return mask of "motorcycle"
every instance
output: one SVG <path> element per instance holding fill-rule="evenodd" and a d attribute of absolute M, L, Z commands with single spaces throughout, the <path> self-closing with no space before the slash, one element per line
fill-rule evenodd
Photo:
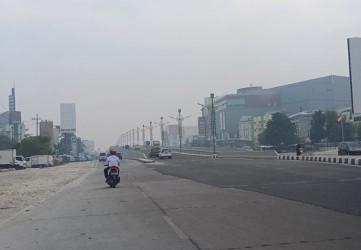
<path fill-rule="evenodd" d="M 116 185 L 120 182 L 119 171 L 119 167 L 115 166 L 113 166 L 108 169 L 108 174 L 106 179 L 106 183 L 111 187 L 109 188 L 115 188 Z"/>

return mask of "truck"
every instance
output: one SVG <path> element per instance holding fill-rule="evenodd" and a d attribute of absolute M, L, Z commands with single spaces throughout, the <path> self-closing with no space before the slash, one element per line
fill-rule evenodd
<path fill-rule="evenodd" d="M 30 157 L 30 163 L 31 167 L 48 167 L 54 165 L 53 158 L 53 156 L 49 155 L 35 155 Z"/>
<path fill-rule="evenodd" d="M 0 150 L 0 167 L 4 167 L 8 168 L 10 167 L 14 167 L 15 163 L 16 151 L 16 149 L 7 149 L 3 150 Z"/>
<path fill-rule="evenodd" d="M 26 166 L 26 162 L 25 158 L 21 155 L 17 155 L 15 156 L 15 160 L 14 162 L 15 168 L 25 168 Z"/>
<path fill-rule="evenodd" d="M 161 148 L 160 145 L 160 141 L 158 140 L 153 140 L 152 146 L 148 155 L 149 158 L 156 157 L 160 156 L 159 155 L 160 149 Z"/>
<path fill-rule="evenodd" d="M 158 140 L 153 140 L 153 142 L 152 147 L 155 148 L 160 148 L 160 141 Z"/>

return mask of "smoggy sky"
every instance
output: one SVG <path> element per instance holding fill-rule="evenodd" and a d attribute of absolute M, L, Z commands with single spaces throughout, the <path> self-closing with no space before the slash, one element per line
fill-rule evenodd
<path fill-rule="evenodd" d="M 258 85 L 267 88 L 329 75 L 348 76 L 347 38 L 361 36 L 361 1 L 357 0 L 161 0 L 56 0 L 0 0 L 0 114 L 8 109 L 8 96 L 15 80 L 17 110 L 22 111 L 22 119 L 29 128 L 29 133 L 35 134 L 35 122 L 30 119 L 38 113 L 42 119 L 53 120 L 55 124 L 60 124 L 60 103 L 75 103 L 77 116 L 77 135 L 84 139 L 95 140 L 96 147 L 104 149 L 116 142 L 120 134 L 143 125 L 149 125 L 149 121 L 159 122 L 162 115 L 166 122 L 176 123 L 168 116 L 176 116 L 178 108 L 182 108 L 182 114 L 192 116 L 184 121 L 183 125 L 195 125 L 201 113 L 199 103 L 212 92 L 217 96 L 236 92 L 238 88 Z M 155 127 L 155 135 L 159 134 Z"/>

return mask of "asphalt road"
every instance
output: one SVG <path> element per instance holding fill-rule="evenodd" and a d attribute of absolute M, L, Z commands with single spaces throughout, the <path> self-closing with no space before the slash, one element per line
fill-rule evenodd
<path fill-rule="evenodd" d="M 36 206 L 31 207 L 9 220 L 0 223 L 0 249 L 167 249 L 199 249 L 222 250 L 251 249 L 284 250 L 315 249 L 320 250 L 361 249 L 361 218 L 358 214 L 357 197 L 352 197 L 355 201 L 346 206 L 339 206 L 346 211 L 341 212 L 336 203 L 328 201 L 348 192 L 359 195 L 360 169 L 353 167 L 316 163 L 277 161 L 245 158 L 233 159 L 204 159 L 175 155 L 173 160 L 164 160 L 149 164 L 141 164 L 137 162 L 125 160 L 121 168 L 121 184 L 115 189 L 108 188 L 104 182 L 101 165 L 81 182 L 77 181 L 64 192 L 58 194 Z M 318 204 L 307 201 L 311 196 L 321 198 L 328 191 L 328 197 L 324 197 L 326 205 Z M 308 185 L 314 185 L 314 188 L 304 188 Z M 350 187 L 349 183 L 354 183 L 354 188 Z"/>
<path fill-rule="evenodd" d="M 302 161 L 288 161 L 273 159 L 275 158 L 261 159 L 256 156 L 253 159 L 248 156 L 243 158 L 225 159 L 205 159 L 193 157 L 181 156 L 175 154 L 173 161 L 163 161 L 167 167 L 159 166 L 153 168 L 163 174 L 175 176 L 223 188 L 235 188 L 274 196 L 310 204 L 345 213 L 360 216 L 361 214 L 361 167 L 337 164 Z"/>

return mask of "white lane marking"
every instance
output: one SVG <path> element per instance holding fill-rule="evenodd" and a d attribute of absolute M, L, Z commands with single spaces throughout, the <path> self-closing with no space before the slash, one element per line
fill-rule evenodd
<path fill-rule="evenodd" d="M 189 237 L 174 223 L 170 217 L 165 215 L 166 216 L 163 216 L 165 220 L 169 225 L 172 229 L 177 235 L 180 239 L 185 240 L 183 239 L 188 239 Z"/>
<path fill-rule="evenodd" d="M 149 198 L 149 196 L 141 189 L 139 187 L 136 183 L 135 178 L 134 180 L 133 176 L 128 176 L 129 178 L 133 183 L 134 186 L 135 184 L 136 188 L 137 186 L 139 190 L 144 197 Z"/>
<path fill-rule="evenodd" d="M 163 217 L 168 224 L 177 235 L 180 239 L 185 240 L 183 239 L 188 239 L 189 237 L 175 224 L 169 216 L 165 215 Z M 133 177 L 134 176 L 129 176 L 129 177 L 132 181 L 134 185 L 138 186 L 138 188 L 143 195 L 147 198 L 150 199 L 150 197 L 140 188 L 139 187 L 136 183 Z"/>

